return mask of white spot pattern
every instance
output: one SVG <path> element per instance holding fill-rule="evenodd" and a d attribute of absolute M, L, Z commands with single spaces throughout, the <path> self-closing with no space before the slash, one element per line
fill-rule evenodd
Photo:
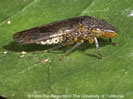
<path fill-rule="evenodd" d="M 52 38 L 45 41 L 38 42 L 35 44 L 48 45 L 61 43 L 64 41 L 63 36 L 59 36 L 59 37 Z"/>

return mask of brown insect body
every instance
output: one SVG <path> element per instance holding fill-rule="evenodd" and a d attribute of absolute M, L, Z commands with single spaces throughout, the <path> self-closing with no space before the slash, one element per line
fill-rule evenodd
<path fill-rule="evenodd" d="M 95 43 L 97 42 L 96 39 L 98 37 L 112 38 L 112 37 L 116 36 L 117 32 L 118 32 L 116 28 L 110 24 L 105 21 L 101 19 L 96 19 L 95 17 L 87 16 L 82 16 L 80 17 L 72 18 L 65 20 L 59 21 L 42 26 L 38 27 L 37 27 L 14 34 L 13 39 L 17 42 L 24 44 L 30 44 L 34 43 L 46 45 L 44 44 L 56 44 L 66 42 L 69 44 L 77 43 L 81 41 L 82 42 L 88 40 L 89 40 L 89 43 L 93 43 L 95 39 Z"/>

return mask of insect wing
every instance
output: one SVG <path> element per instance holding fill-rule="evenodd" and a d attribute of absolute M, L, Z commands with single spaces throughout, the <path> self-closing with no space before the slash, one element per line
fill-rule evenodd
<path fill-rule="evenodd" d="M 48 24 L 43 26 L 37 27 L 27 30 L 21 32 L 17 32 L 17 33 L 13 35 L 13 39 L 17 42 L 24 44 L 29 44 L 36 43 L 36 42 L 48 40 L 48 39 L 60 36 L 70 33 L 77 31 L 80 21 L 81 23 L 83 19 L 83 17 L 76 17 L 78 18 L 73 18 L 69 19 L 56 22 Z"/>

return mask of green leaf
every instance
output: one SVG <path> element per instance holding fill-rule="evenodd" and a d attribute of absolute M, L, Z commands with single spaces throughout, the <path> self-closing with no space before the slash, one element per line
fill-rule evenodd
<path fill-rule="evenodd" d="M 115 95 L 115 99 L 131 99 L 133 98 L 133 36 L 133 9 L 132 0 L 1 0 L 0 7 L 0 63 L 0 96 L 5 97 L 11 99 L 25 99 L 29 98 L 40 99 L 57 99 L 52 97 L 52 95 L 58 95 L 60 99 L 74 99 L 78 98 L 89 99 L 97 99 L 92 96 L 100 95 L 99 96 L 105 95 L 105 98 L 100 98 L 101 99 L 105 99 L 107 98 L 114 99 L 111 95 Z M 101 52 L 104 57 L 103 61 L 100 59 L 96 50 L 95 45 L 89 45 L 87 42 L 64 59 L 64 61 L 60 61 L 61 56 L 65 53 L 66 50 L 70 49 L 70 47 L 66 47 L 62 49 L 58 50 L 54 52 L 36 53 L 34 54 L 35 51 L 49 48 L 51 46 L 27 45 L 22 46 L 12 41 L 12 37 L 14 33 L 31 28 L 37 26 L 60 20 L 78 16 L 83 16 L 81 15 L 86 15 L 93 16 L 104 19 L 119 29 L 119 32 L 117 36 L 112 39 L 119 44 L 117 46 L 113 46 L 109 44 L 107 39 L 98 39 L 100 44 Z M 24 57 L 20 57 L 22 51 L 26 51 L 28 53 Z M 83 98 L 82 95 L 89 95 Z M 5 55 L 4 52 L 9 52 Z M 66 95 L 66 98 L 61 95 Z"/>

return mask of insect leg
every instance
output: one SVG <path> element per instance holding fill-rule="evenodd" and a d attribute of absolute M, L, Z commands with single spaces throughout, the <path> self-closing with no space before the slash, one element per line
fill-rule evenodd
<path fill-rule="evenodd" d="M 95 37 L 94 36 L 95 43 L 97 50 L 97 51 L 101 58 L 103 58 L 103 57 L 100 52 L 100 49 L 97 38 Z"/>
<path fill-rule="evenodd" d="M 113 39 L 109 38 L 109 43 L 115 46 L 118 44 L 116 42 L 112 42 L 112 40 Z"/>
<path fill-rule="evenodd" d="M 64 60 L 64 57 L 71 53 L 71 52 L 83 43 L 83 41 L 81 41 L 76 44 L 70 49 L 62 56 L 61 60 Z"/>
<path fill-rule="evenodd" d="M 109 43 L 112 43 L 112 39 L 110 37 L 109 39 Z"/>

